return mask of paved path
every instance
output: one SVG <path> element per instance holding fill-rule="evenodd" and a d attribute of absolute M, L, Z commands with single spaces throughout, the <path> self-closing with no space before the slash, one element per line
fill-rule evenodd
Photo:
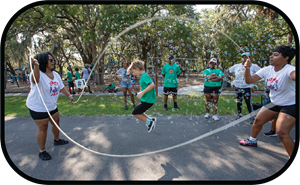
<path fill-rule="evenodd" d="M 9 156 L 17 168 L 30 177 L 41 180 L 151 180 L 207 180 L 211 181 L 246 180 L 259 180 L 267 178 L 275 174 L 283 168 L 288 160 L 288 156 L 277 137 L 268 138 L 260 134 L 257 148 L 240 146 L 238 141 L 246 138 L 250 135 L 251 126 L 248 120 L 242 122 L 237 125 L 187 145 L 164 152 L 138 157 L 116 158 L 97 155 L 83 149 L 72 143 L 64 146 L 53 146 L 53 136 L 49 127 L 46 148 L 52 157 L 51 161 L 43 161 L 38 158 L 38 147 L 35 136 L 37 129 L 31 117 L 5 117 L 4 133 L 5 145 Z M 123 155 L 138 154 L 167 148 L 190 140 L 225 125 L 234 120 L 234 116 L 228 115 L 220 116 L 220 121 L 206 120 L 203 116 L 187 116 L 176 115 L 172 116 L 158 116 L 157 128 L 149 134 L 145 125 L 131 116 L 77 116 L 61 117 L 61 127 L 64 132 L 73 139 L 86 147 L 101 153 Z M 262 133 L 269 131 L 271 123 L 267 123 L 263 128 Z M 291 132 L 291 136 L 295 139 L 295 127 Z M 61 133 L 61 138 L 66 138 Z"/>

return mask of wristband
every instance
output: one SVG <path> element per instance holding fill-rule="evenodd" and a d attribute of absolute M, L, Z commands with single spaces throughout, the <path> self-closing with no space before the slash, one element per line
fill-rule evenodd
<path fill-rule="evenodd" d="M 74 96 L 71 94 L 70 94 L 69 98 L 72 97 Z"/>

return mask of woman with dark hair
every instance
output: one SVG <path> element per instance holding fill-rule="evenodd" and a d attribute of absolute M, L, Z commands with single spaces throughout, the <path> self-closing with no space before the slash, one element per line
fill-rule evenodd
<path fill-rule="evenodd" d="M 252 126 L 251 135 L 247 140 L 240 141 L 240 145 L 257 147 L 257 140 L 256 138 L 262 129 L 263 125 L 267 122 L 277 118 L 276 125 L 277 135 L 290 158 L 294 149 L 294 143 L 293 139 L 288 135 L 295 124 L 295 83 L 296 77 L 295 66 L 290 65 L 290 62 L 293 58 L 295 54 L 295 49 L 287 46 L 278 46 L 270 57 L 270 66 L 265 67 L 261 69 L 257 72 L 251 76 L 250 71 L 251 63 L 249 58 L 244 65 L 246 69 L 244 75 L 246 83 L 251 84 L 255 83 L 264 77 L 266 86 L 270 89 L 270 97 L 271 101 L 275 106 L 268 109 L 264 106 L 261 110 L 257 115 Z"/>
<path fill-rule="evenodd" d="M 54 146 L 68 144 L 68 141 L 59 138 L 59 130 L 54 123 L 50 118 L 47 111 L 48 110 L 56 123 L 59 127 L 59 115 L 57 107 L 57 103 L 58 97 L 60 92 L 69 97 L 71 103 L 74 103 L 74 100 L 72 96 L 67 90 L 64 85 L 59 74 L 54 71 L 55 67 L 55 57 L 49 52 L 38 54 L 32 60 L 32 64 L 34 68 L 30 74 L 29 78 L 31 86 L 30 87 L 31 89 L 27 98 L 26 103 L 30 113 L 38 128 L 36 136 L 38 145 L 39 145 L 40 149 L 39 157 L 43 160 L 50 160 L 51 156 L 46 152 L 45 146 L 47 134 L 48 126 L 49 121 L 52 125 L 51 129 L 54 136 Z M 42 97 L 47 107 L 46 109 L 42 100 Z M 38 90 L 37 85 L 40 90 L 41 97 Z M 35 83 L 34 76 L 36 80 Z"/>

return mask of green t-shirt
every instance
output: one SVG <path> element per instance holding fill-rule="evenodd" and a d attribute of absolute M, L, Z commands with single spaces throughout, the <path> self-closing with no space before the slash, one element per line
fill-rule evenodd
<path fill-rule="evenodd" d="M 209 76 L 213 74 L 214 72 L 215 74 L 215 75 L 219 77 L 224 76 L 222 71 L 219 69 L 213 69 L 209 68 L 209 69 L 204 70 L 203 74 L 203 78 L 205 75 Z M 222 81 L 207 81 L 206 77 L 204 80 L 204 86 L 211 87 L 220 87 L 222 83 Z"/>
<path fill-rule="evenodd" d="M 72 82 L 72 75 L 70 71 L 67 71 L 67 80 L 68 82 Z"/>
<path fill-rule="evenodd" d="M 107 89 L 114 90 L 115 89 L 115 85 L 113 84 L 109 85 L 105 88 Z"/>
<path fill-rule="evenodd" d="M 74 73 L 76 80 L 79 79 L 80 79 L 80 73 L 79 72 L 75 72 L 75 75 Z"/>
<path fill-rule="evenodd" d="M 175 64 L 170 65 L 169 63 L 165 65 L 162 70 L 162 74 L 165 76 L 164 83 L 164 87 L 174 88 L 178 87 L 178 82 L 177 75 L 181 73 L 181 71 L 178 65 L 174 63 Z"/>
<path fill-rule="evenodd" d="M 156 95 L 155 88 L 152 89 L 143 95 L 140 100 L 143 102 L 150 103 L 155 103 L 156 101 Z M 141 91 L 142 91 L 147 88 L 150 83 L 154 83 L 153 82 L 149 75 L 146 72 L 142 74 L 140 78 Z"/>

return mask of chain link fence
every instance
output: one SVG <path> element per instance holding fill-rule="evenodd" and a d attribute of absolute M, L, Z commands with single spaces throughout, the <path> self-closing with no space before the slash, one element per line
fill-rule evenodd
<path fill-rule="evenodd" d="M 15 93 L 13 92 L 28 93 L 30 90 L 30 86 L 29 73 L 24 75 L 8 75 L 4 77 L 4 88 L 6 93 Z M 94 72 L 90 79 L 92 91 L 97 92 L 102 92 L 108 84 L 110 82 L 117 87 L 121 87 L 119 82 L 116 78 L 115 72 L 96 73 Z M 203 81 L 202 72 L 198 72 L 190 71 L 191 72 L 180 75 L 178 79 L 179 81 L 179 88 L 196 85 L 203 85 Z M 164 83 L 164 79 L 161 74 L 161 69 L 157 69 L 157 71 L 150 69 L 147 72 L 155 84 L 157 83 L 158 87 L 163 87 Z M 222 90 L 229 89 L 227 88 L 231 86 L 227 79 L 229 76 L 224 69 L 224 78 L 222 84 Z M 68 87 L 68 83 L 67 81 L 66 74 L 60 74 L 61 77 L 65 86 Z M 139 78 L 135 78 L 135 85 L 139 88 Z M 75 81 L 75 77 L 73 73 L 73 78 Z M 156 71 L 157 73 L 157 79 L 156 76 Z"/>

